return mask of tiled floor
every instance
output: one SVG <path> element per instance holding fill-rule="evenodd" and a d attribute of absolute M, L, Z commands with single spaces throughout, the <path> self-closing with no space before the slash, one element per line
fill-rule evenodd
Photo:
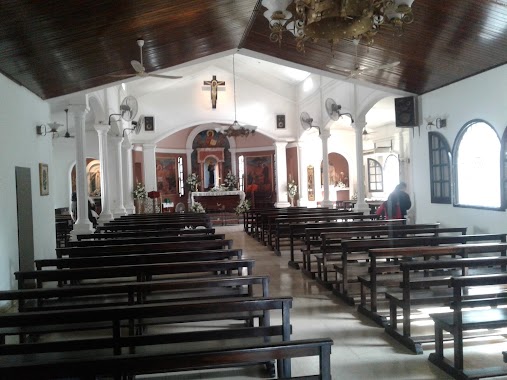
<path fill-rule="evenodd" d="M 272 296 L 292 296 L 294 300 L 291 312 L 291 322 L 293 326 L 292 339 L 305 339 L 321 337 L 328 337 L 334 340 L 331 361 L 333 379 L 344 379 L 348 380 L 359 379 L 410 379 L 414 380 L 433 379 L 451 379 L 448 376 L 428 362 L 428 355 L 433 349 L 432 345 L 425 346 L 423 355 L 413 354 L 386 335 L 384 331 L 356 312 L 355 308 L 342 303 L 329 291 L 317 285 L 314 281 L 303 276 L 300 271 L 287 267 L 288 252 L 282 252 L 281 258 L 242 231 L 242 226 L 216 227 L 217 233 L 226 233 L 227 238 L 234 238 L 234 248 L 243 248 L 245 258 L 256 259 L 255 274 L 270 275 L 270 292 Z M 202 373 L 192 373 L 160 377 L 156 379 L 240 379 L 265 378 L 267 373 L 255 368 L 245 368 Z M 316 373 L 319 361 L 315 358 L 302 358 L 292 360 L 292 376 L 302 376 Z M 495 358 L 495 365 L 501 365 L 501 350 L 507 350 L 505 339 L 487 355 Z M 480 351 L 480 347 L 471 347 L 474 352 Z"/>

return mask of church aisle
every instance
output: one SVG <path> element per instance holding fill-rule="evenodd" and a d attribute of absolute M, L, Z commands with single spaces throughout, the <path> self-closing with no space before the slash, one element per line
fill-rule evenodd
<path fill-rule="evenodd" d="M 282 252 L 282 257 L 278 257 L 271 251 L 243 232 L 242 226 L 217 227 L 216 233 L 226 233 L 226 239 L 234 239 L 234 248 L 243 248 L 244 257 L 256 260 L 254 274 L 268 274 L 270 278 L 270 295 L 275 296 L 294 296 L 293 307 L 291 311 L 291 321 L 293 328 L 292 339 L 305 339 L 323 337 L 328 337 L 334 340 L 331 360 L 333 379 L 414 379 L 451 379 L 429 363 L 427 358 L 433 347 L 428 344 L 423 355 L 414 355 L 386 335 L 384 331 L 357 313 L 355 308 L 344 304 L 327 290 L 317 285 L 315 281 L 308 279 L 300 271 L 287 267 L 288 252 Z M 300 376 L 312 373 L 312 366 L 316 367 L 319 363 L 313 358 L 301 358 L 293 361 L 293 376 Z M 233 377 L 240 379 L 252 377 Z"/>

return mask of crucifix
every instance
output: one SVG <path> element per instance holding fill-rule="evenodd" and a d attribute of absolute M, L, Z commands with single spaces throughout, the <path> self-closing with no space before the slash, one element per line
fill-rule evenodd
<path fill-rule="evenodd" d="M 212 80 L 208 81 L 204 81 L 204 85 L 210 85 L 211 87 L 211 93 L 212 109 L 216 109 L 217 94 L 218 86 L 225 86 L 225 81 L 219 81 L 216 79 L 216 75 L 212 75 Z"/>

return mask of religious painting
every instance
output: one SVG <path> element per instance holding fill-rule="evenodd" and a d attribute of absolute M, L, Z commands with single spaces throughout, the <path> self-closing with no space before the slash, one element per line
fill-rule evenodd
<path fill-rule="evenodd" d="M 164 194 L 176 194 L 178 191 L 177 159 L 176 157 L 170 157 L 158 155 L 156 157 L 156 169 L 157 187 L 157 191 Z"/>
<path fill-rule="evenodd" d="M 307 188 L 308 200 L 311 201 L 315 201 L 315 195 L 314 174 L 314 167 L 310 164 L 307 168 Z"/>
<path fill-rule="evenodd" d="M 101 197 L 101 187 L 100 166 L 100 162 L 97 160 L 93 160 L 87 167 L 88 190 L 90 197 Z"/>
<path fill-rule="evenodd" d="M 246 187 L 246 192 L 258 191 L 267 192 L 273 192 L 273 158 L 270 154 L 266 156 L 245 156 L 245 163 Z"/>
<path fill-rule="evenodd" d="M 48 164 L 39 163 L 39 174 L 40 194 L 41 196 L 45 196 L 49 195 L 49 181 Z"/>
<path fill-rule="evenodd" d="M 225 135 L 212 129 L 200 131 L 194 139 L 192 146 L 191 163 L 192 173 L 198 174 L 202 180 L 204 178 L 201 171 L 202 161 L 205 157 L 198 157 L 198 149 L 204 151 L 209 148 L 223 148 L 223 161 L 221 164 L 221 169 L 223 173 L 227 173 L 232 170 L 232 165 L 231 154 L 229 150 L 230 146 L 229 141 Z M 216 175 L 215 180 L 218 185 L 219 175 Z M 202 183 L 200 188 L 205 188 L 204 183 Z M 205 152 L 200 154 L 202 155 L 206 156 Z"/>
<path fill-rule="evenodd" d="M 334 152 L 328 153 L 328 162 L 329 186 L 334 186 L 340 188 L 349 188 L 349 169 L 348 162 L 345 157 L 340 154 Z M 323 166 L 321 163 L 321 184 L 323 185 L 324 182 L 323 177 Z"/>

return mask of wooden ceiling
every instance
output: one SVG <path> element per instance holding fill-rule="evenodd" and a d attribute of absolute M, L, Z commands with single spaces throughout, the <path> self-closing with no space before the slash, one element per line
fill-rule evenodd
<path fill-rule="evenodd" d="M 287 32 L 280 46 L 269 41 L 268 21 L 263 17 L 264 7 L 252 0 L 187 0 L 183 1 L 155 0 L 134 1 L 92 0 L 44 1 L 13 0 L 0 2 L 0 13 L 3 17 L 0 26 L 0 72 L 44 99 L 48 99 L 115 82 L 114 74 L 129 74 L 133 72 L 130 60 L 140 58 L 135 39 L 145 39 L 144 58 L 147 72 L 168 68 L 193 60 L 239 47 L 335 74 L 326 66 L 330 64 L 347 69 L 354 68 L 355 48 L 351 41 L 342 41 L 331 50 L 329 43 L 323 41 L 316 43 L 306 42 L 304 54 L 296 51 L 294 38 Z M 413 6 L 415 21 L 406 27 L 403 35 L 397 38 L 388 30 L 380 31 L 371 47 L 360 45 L 358 51 L 359 63 L 362 68 L 399 61 L 400 65 L 385 70 L 371 71 L 360 76 L 361 80 L 417 94 L 422 94 L 503 64 L 507 63 L 507 0 L 415 0 Z"/>

